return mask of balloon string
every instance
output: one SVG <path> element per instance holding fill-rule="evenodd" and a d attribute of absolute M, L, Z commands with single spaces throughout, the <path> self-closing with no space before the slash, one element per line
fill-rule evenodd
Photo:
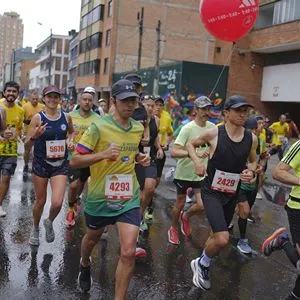
<path fill-rule="evenodd" d="M 231 57 L 236 46 L 236 44 L 234 41 L 232 49 L 227 58 L 220 73 L 218 78 L 209 96 L 209 98 L 212 96 L 218 85 L 224 72 Z"/>

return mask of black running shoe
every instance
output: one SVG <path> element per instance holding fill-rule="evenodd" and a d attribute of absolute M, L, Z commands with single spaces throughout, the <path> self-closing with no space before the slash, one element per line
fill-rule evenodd
<path fill-rule="evenodd" d="M 78 285 L 81 290 L 86 293 L 87 292 L 90 290 L 92 283 L 91 274 L 90 269 L 91 269 L 90 265 L 87 267 L 83 267 L 80 262 L 80 269 L 78 277 Z"/>

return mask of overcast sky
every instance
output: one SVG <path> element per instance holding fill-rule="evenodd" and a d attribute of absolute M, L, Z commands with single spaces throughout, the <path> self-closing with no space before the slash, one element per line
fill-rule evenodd
<path fill-rule="evenodd" d="M 23 20 L 24 30 L 23 47 L 29 46 L 33 47 L 33 51 L 38 44 L 48 37 L 50 33 L 50 29 L 52 28 L 53 34 L 67 35 L 69 30 L 74 29 L 79 30 L 80 12 L 81 0 L 1 0 L 0 9 L 0 13 L 2 16 L 4 12 L 11 11 L 17 12 Z M 38 22 L 44 25 L 38 25 Z"/>

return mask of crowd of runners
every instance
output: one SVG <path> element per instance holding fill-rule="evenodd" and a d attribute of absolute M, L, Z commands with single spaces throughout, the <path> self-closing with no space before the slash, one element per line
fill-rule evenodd
<path fill-rule="evenodd" d="M 211 288 L 210 271 L 212 259 L 229 244 L 229 234 L 234 214 L 238 215 L 239 240 L 237 246 L 240 253 L 252 254 L 251 242 L 247 240 L 247 222 L 255 222 L 250 212 L 256 199 L 261 197 L 259 191 L 264 182 L 265 174 L 270 156 L 277 154 L 280 161 L 273 171 L 274 178 L 280 182 L 291 185 L 292 189 L 286 207 L 290 227 L 291 239 L 286 228 L 279 228 L 262 242 L 262 252 L 268 257 L 273 251 L 283 249 L 295 267 L 300 270 L 300 147 L 299 130 L 288 114 L 282 114 L 277 122 L 270 124 L 269 119 L 258 112 L 241 96 L 231 96 L 225 102 L 219 124 L 214 124 L 209 121 L 212 102 L 206 95 L 196 98 L 185 122 L 174 131 L 170 114 L 165 109 L 165 100 L 160 96 L 143 94 L 141 78 L 136 74 L 129 74 L 112 85 L 110 100 L 101 99 L 97 102 L 95 89 L 87 86 L 81 94 L 77 104 L 68 105 L 61 97 L 62 93 L 56 86 L 51 85 L 43 89 L 41 96 L 33 92 L 25 105 L 18 101 L 19 85 L 12 81 L 5 84 L 0 102 L 0 167 L 1 171 L 0 192 L 0 217 L 6 217 L 2 204 L 8 192 L 11 178 L 14 174 L 18 159 L 18 143 L 24 143 L 24 172 L 31 172 L 35 191 L 35 200 L 32 212 L 32 227 L 29 243 L 32 247 L 40 246 L 40 223 L 46 201 L 52 199 L 47 218 L 43 220 L 46 242 L 50 243 L 55 240 L 53 223 L 60 212 L 67 188 L 68 209 L 65 224 L 68 229 L 75 227 L 79 204 L 84 206 L 86 229 L 81 245 L 81 255 L 78 283 L 81 290 L 88 292 L 92 286 L 91 269 L 91 253 L 103 234 L 107 234 L 107 226 L 116 224 L 120 246 L 120 255 L 116 270 L 115 299 L 124 299 L 133 273 L 136 257 L 146 257 L 147 253 L 138 237 L 149 228 L 155 206 L 155 190 L 161 181 L 168 150 L 176 162 L 176 169 L 166 173 L 166 178 L 173 181 L 178 192 L 171 213 L 171 223 L 166 240 L 173 245 L 180 245 L 180 232 L 187 238 L 191 238 L 190 216 L 205 213 L 212 232 L 198 257 L 191 261 L 192 279 L 195 286 L 207 290 Z M 293 290 L 287 299 L 300 299 L 300 274 Z M 186 202 L 192 202 L 187 211 L 183 208 Z M 51 188 L 51 196 L 47 197 L 48 182 Z"/>

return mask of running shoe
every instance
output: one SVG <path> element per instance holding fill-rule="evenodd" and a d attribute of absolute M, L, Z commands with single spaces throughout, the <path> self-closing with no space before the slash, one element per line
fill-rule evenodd
<path fill-rule="evenodd" d="M 6 215 L 6 213 L 3 209 L 1 205 L 0 210 L 0 217 L 5 217 Z"/>
<path fill-rule="evenodd" d="M 262 195 L 258 192 L 256 196 L 256 199 L 261 200 L 263 199 Z"/>
<path fill-rule="evenodd" d="M 39 229 L 37 229 L 33 227 L 31 231 L 29 242 L 30 245 L 35 246 L 39 246 Z"/>
<path fill-rule="evenodd" d="M 181 232 L 182 232 L 184 236 L 189 237 L 190 237 L 191 233 L 191 227 L 189 221 L 189 220 L 186 216 L 186 215 L 182 210 L 180 214 L 180 218 Z"/>
<path fill-rule="evenodd" d="M 46 241 L 49 243 L 53 242 L 55 238 L 55 234 L 53 229 L 53 225 L 52 221 L 48 220 L 50 219 L 45 219 L 44 221 L 44 225 L 46 233 L 45 236 L 46 234 Z"/>
<path fill-rule="evenodd" d="M 178 245 L 180 244 L 180 242 L 178 234 L 178 230 L 172 226 L 171 226 L 169 230 L 168 231 L 168 240 L 171 244 Z"/>
<path fill-rule="evenodd" d="M 139 246 L 136 247 L 135 257 L 146 257 L 147 255 L 146 250 Z"/>
<path fill-rule="evenodd" d="M 200 258 L 198 258 L 196 259 L 191 261 L 190 265 L 193 272 L 193 282 L 195 286 L 203 289 L 204 290 L 208 290 L 212 287 L 211 286 L 209 275 L 209 267 L 206 267 L 201 264 L 200 263 Z"/>
<path fill-rule="evenodd" d="M 292 291 L 287 298 L 284 300 L 299 300 L 299 299 Z"/>
<path fill-rule="evenodd" d="M 144 215 L 144 219 L 148 221 L 151 221 L 153 218 L 153 209 L 147 208 L 147 209 Z"/>
<path fill-rule="evenodd" d="M 75 215 L 74 208 L 69 208 L 68 211 L 65 223 L 66 227 L 69 228 L 75 225 Z"/>
<path fill-rule="evenodd" d="M 240 252 L 244 254 L 248 254 L 252 253 L 252 249 L 249 244 L 248 239 L 240 239 L 237 244 L 237 247 Z"/>
<path fill-rule="evenodd" d="M 233 230 L 234 224 L 231 222 L 228 226 L 228 230 Z"/>
<path fill-rule="evenodd" d="M 247 219 L 247 221 L 251 223 L 255 223 L 255 219 L 254 218 L 250 213 Z"/>
<path fill-rule="evenodd" d="M 80 261 L 79 273 L 78 278 L 78 285 L 81 290 L 85 293 L 86 293 L 90 290 L 92 283 L 91 272 L 91 268 L 90 263 L 88 267 L 83 267 Z"/>
<path fill-rule="evenodd" d="M 282 249 L 282 245 L 287 241 L 289 241 L 288 233 L 286 228 L 282 227 L 273 232 L 264 242 L 262 246 L 262 251 L 265 256 L 270 256 L 273 251 Z"/>
<path fill-rule="evenodd" d="M 23 172 L 25 173 L 29 172 L 29 166 L 28 165 L 24 165 Z"/>

